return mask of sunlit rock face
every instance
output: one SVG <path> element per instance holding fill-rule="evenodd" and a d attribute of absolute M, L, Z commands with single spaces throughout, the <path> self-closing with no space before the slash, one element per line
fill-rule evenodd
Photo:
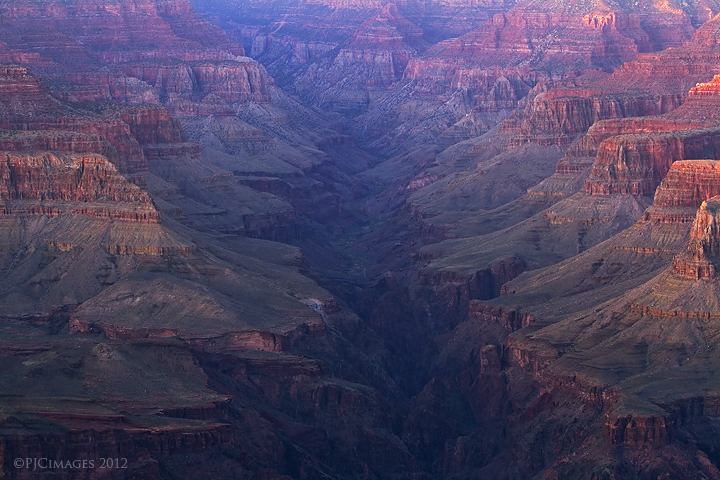
<path fill-rule="evenodd" d="M 720 198 L 716 196 L 703 202 L 698 211 L 691 230 L 690 238 L 683 252 L 676 257 L 673 262 L 673 271 L 686 278 L 712 280 L 718 276 L 718 265 L 720 265 L 720 229 L 718 223 L 718 218 L 720 206 Z"/>

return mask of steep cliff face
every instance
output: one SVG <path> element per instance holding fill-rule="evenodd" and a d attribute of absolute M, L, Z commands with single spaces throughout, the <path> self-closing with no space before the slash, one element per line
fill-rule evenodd
<path fill-rule="evenodd" d="M 594 165 L 585 186 L 586 192 L 595 195 L 606 195 L 617 193 L 639 195 L 652 195 L 675 161 L 689 159 L 716 158 L 717 152 L 718 132 L 714 129 L 704 129 L 662 133 L 653 135 L 649 134 L 623 135 L 612 137 L 602 142 Z"/>
<path fill-rule="evenodd" d="M 268 102 L 270 94 L 268 89 L 272 84 L 272 80 L 258 63 L 245 59 L 241 61 L 209 62 L 194 62 L 190 64 L 168 65 L 147 63 L 129 66 L 123 69 L 124 74 L 141 80 L 154 88 L 162 98 L 167 98 L 167 102 L 172 103 L 176 97 L 188 97 L 199 94 L 203 96 L 212 94 L 229 103 L 253 101 L 262 102 Z"/>
<path fill-rule="evenodd" d="M 668 171 L 674 160 L 716 158 L 714 126 L 720 117 L 720 99 L 717 82 L 714 78 L 711 82 L 699 83 L 690 90 L 686 101 L 680 106 L 665 114 L 638 118 L 619 118 L 597 122 L 588 130 L 587 134 L 569 149 L 568 154 L 589 156 L 595 154 L 597 158 L 585 186 L 587 192 L 593 194 L 629 193 L 637 195 L 650 195 Z"/>
<path fill-rule="evenodd" d="M 3 186 L 0 193 L 4 199 L 10 200 L 19 199 L 29 199 L 83 201 L 91 202 L 97 200 L 124 202 L 135 202 L 150 205 L 150 198 L 136 186 L 122 182 L 122 178 L 108 161 L 97 155 L 73 156 L 59 158 L 53 155 L 47 155 L 39 157 L 18 155 L 5 152 L 3 156 L 2 169 L 2 180 Z"/>
<path fill-rule="evenodd" d="M 103 155 L 114 165 L 119 165 L 118 152 L 109 142 L 99 135 L 87 134 L 58 130 L 53 131 L 1 130 L 0 135 L 0 149 L 10 151 L 45 151 L 87 153 L 97 153 Z"/>
<path fill-rule="evenodd" d="M 33 214 L 55 216 L 68 212 L 74 214 L 84 214 L 96 217 L 147 223 L 159 223 L 160 215 L 147 194 L 123 178 L 103 156 L 88 154 L 83 155 L 75 154 L 57 156 L 53 154 L 35 155 L 3 152 L 0 167 L 0 198 L 3 202 L 3 215 Z"/>
<path fill-rule="evenodd" d="M 104 115 L 115 115 L 128 125 L 133 136 L 141 145 L 148 145 L 182 143 L 186 141 L 186 137 L 178 121 L 172 117 L 167 109 L 159 106 L 126 107 L 109 105 L 101 110 Z"/>
<path fill-rule="evenodd" d="M 567 89 L 569 90 L 551 90 L 536 95 L 522 113 L 516 112 L 501 124 L 501 131 L 514 135 L 510 145 L 515 146 L 530 142 L 538 143 L 542 145 L 569 145 L 581 135 L 602 120 L 665 114 L 680 106 L 683 98 L 677 94 L 643 95 L 632 96 L 621 94 L 616 95 L 604 94 L 595 90 Z M 598 134 L 598 130 L 594 128 L 593 133 Z"/>
<path fill-rule="evenodd" d="M 266 103 L 270 100 L 269 88 L 274 82 L 257 63 L 246 59 L 238 61 L 195 62 L 170 64 L 163 62 L 140 62 L 115 69 L 117 73 L 107 73 L 94 71 L 64 74 L 61 82 L 55 82 L 55 88 L 60 97 L 72 101 L 112 101 L 132 105 L 165 103 L 172 108 L 181 109 L 186 108 L 190 114 L 197 114 L 197 104 L 202 103 L 202 97 L 219 98 L 223 104 L 215 110 L 201 113 L 205 115 L 223 113 L 229 108 L 227 103 L 256 101 Z M 200 102 L 196 97 L 201 96 Z M 92 90 L 89 86 L 97 88 Z"/>
<path fill-rule="evenodd" d="M 101 136 L 109 142 L 117 152 L 110 159 L 118 162 L 117 166 L 121 172 L 143 171 L 147 168 L 138 142 L 132 135 L 128 124 L 117 118 L 99 115 L 91 111 L 74 108 L 57 100 L 51 96 L 38 77 L 29 73 L 26 67 L 13 66 L 0 69 L 0 80 L 3 84 L 0 102 L 4 107 L 0 119 L 0 127 L 9 130 L 61 130 Z"/>
<path fill-rule="evenodd" d="M 677 207 L 699 207 L 702 202 L 720 194 L 717 181 L 720 177 L 720 166 L 717 161 L 707 160 L 686 160 L 673 163 L 667 175 L 656 192 L 653 206 L 658 208 Z"/>
<path fill-rule="evenodd" d="M 702 203 L 694 220 L 690 234 L 690 238 L 683 252 L 676 256 L 673 262 L 673 271 L 683 277 L 695 280 L 696 279 L 712 280 L 717 277 L 720 260 L 720 230 L 718 226 L 718 214 L 720 206 L 720 198 L 714 196 Z"/>

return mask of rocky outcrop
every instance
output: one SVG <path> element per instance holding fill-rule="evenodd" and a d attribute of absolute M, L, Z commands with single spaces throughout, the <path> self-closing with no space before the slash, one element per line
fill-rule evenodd
<path fill-rule="evenodd" d="M 691 230 L 690 238 L 683 252 L 673 259 L 673 271 L 679 275 L 687 278 L 711 280 L 716 278 L 720 261 L 720 207 L 720 197 L 715 197 L 703 202 L 699 209 Z"/>
<path fill-rule="evenodd" d="M 473 299 L 486 300 L 500 295 L 502 285 L 521 274 L 527 267 L 526 262 L 516 254 L 497 260 L 489 264 L 486 268 L 479 270 L 470 276 L 466 276 L 454 271 L 429 270 L 422 270 L 419 274 L 418 280 L 421 285 L 427 285 L 435 287 L 451 286 L 457 289 L 458 298 L 462 299 L 466 303 Z"/>
<path fill-rule="evenodd" d="M 3 215 L 33 214 L 56 216 L 66 211 L 73 214 L 85 214 L 97 217 L 147 223 L 160 223 L 160 214 L 155 208 L 149 196 L 138 187 L 126 181 L 103 156 L 90 154 L 74 154 L 57 156 L 50 153 L 36 155 L 4 152 L 0 164 L 0 198 L 3 202 Z"/>
<path fill-rule="evenodd" d="M 286 352 L 290 349 L 287 337 L 277 334 L 260 331 L 246 331 L 244 332 L 234 332 L 218 337 L 210 339 L 191 340 L 190 342 L 194 347 L 210 353 L 224 353 L 230 351 L 247 351 Z M 274 362 L 268 362 L 271 369 Z M 309 362 L 314 363 L 317 368 L 317 362 Z"/>
<path fill-rule="evenodd" d="M 720 194 L 720 168 L 717 161 L 711 160 L 686 160 L 673 163 L 666 177 L 657 188 L 653 204 L 647 209 L 643 216 L 643 220 L 666 223 L 689 223 L 695 220 L 697 208 L 706 200 Z"/>
<path fill-rule="evenodd" d="M 130 132 L 137 142 L 143 146 L 161 144 L 167 144 L 182 143 L 186 141 L 186 136 L 179 122 L 171 116 L 169 111 L 164 107 L 158 105 L 130 106 L 109 105 L 102 110 L 103 115 L 117 117 L 129 126 Z"/>
<path fill-rule="evenodd" d="M 674 162 L 666 177 L 662 182 L 656 193 L 653 206 L 661 208 L 674 207 L 691 207 L 698 208 L 703 201 L 720 194 L 720 162 L 712 160 L 688 160 Z"/>
<path fill-rule="evenodd" d="M 7 118 L 37 116 L 46 115 L 56 112 L 60 107 L 59 102 L 50 96 L 37 76 L 30 74 L 28 68 L 18 65 L 1 65 L 0 70 L 0 100 L 3 106 L 3 117 Z"/>
<path fill-rule="evenodd" d="M 120 163 L 117 150 L 100 135 L 80 133 L 58 130 L 49 131 L 23 130 L 0 130 L 0 150 L 15 151 L 43 151 L 85 153 L 97 153 L 102 155 L 115 165 Z"/>
<path fill-rule="evenodd" d="M 603 436 L 613 445 L 629 445 L 633 446 L 650 445 L 661 446 L 668 445 L 671 441 L 675 425 L 669 418 L 658 416 L 652 416 L 630 415 L 617 418 L 608 415 L 603 428 Z"/>
<path fill-rule="evenodd" d="M 675 161 L 687 159 L 717 158 L 720 141 L 720 131 L 716 128 L 710 128 L 655 134 L 618 135 L 603 141 L 600 146 L 596 161 L 589 177 L 585 184 L 585 192 L 594 195 L 607 195 L 618 193 L 638 195 L 652 195 Z"/>
<path fill-rule="evenodd" d="M 599 121 L 609 119 L 664 114 L 678 107 L 682 100 L 680 95 L 608 95 L 592 90 L 552 90 L 535 96 L 522 115 L 519 124 L 517 118 L 511 117 L 500 126 L 502 131 L 515 134 L 509 146 L 517 146 L 529 142 L 533 142 L 543 145 L 568 145 L 580 135 L 586 132 L 598 122 L 602 125 L 612 125 L 612 123 Z M 605 132 L 594 128 L 589 140 L 595 140 Z M 595 156 L 588 147 L 584 156 Z M 626 130 L 615 134 L 632 132 Z"/>
<path fill-rule="evenodd" d="M 592 124 L 585 135 L 579 139 L 568 149 L 566 161 L 558 163 L 558 168 L 568 166 L 572 163 L 571 159 L 577 157 L 584 158 L 598 156 L 586 186 L 586 191 L 599 194 L 619 193 L 649 194 L 657 185 L 657 179 L 664 176 L 670 161 L 693 158 L 716 158 L 712 129 L 720 119 L 720 98 L 717 80 L 706 83 L 700 83 L 691 89 L 685 102 L 678 106 L 679 96 L 675 102 L 661 101 L 655 105 L 661 110 L 670 109 L 667 113 L 660 115 L 650 109 L 644 111 L 643 116 L 626 117 L 625 113 L 638 111 L 623 109 L 610 115 L 617 118 L 600 120 Z M 673 135 L 683 139 L 677 147 L 671 147 L 668 143 Z M 632 176 L 645 178 L 645 183 L 628 181 Z M 639 172 L 636 161 L 646 165 L 645 173 Z M 620 155 L 629 155 L 627 165 Z M 607 180 L 599 181 L 597 175 L 605 175 Z M 647 158 L 634 160 L 630 159 L 633 155 Z M 612 154 L 609 150 L 623 148 L 623 154 L 618 150 Z M 657 158 L 663 158 L 661 165 L 657 163 Z M 610 185 L 614 181 L 624 184 Z M 611 99 L 621 96 L 605 96 Z M 639 97 L 627 97 L 638 101 Z M 606 166 L 614 162 L 617 166 Z M 549 138 L 562 138 L 555 135 Z M 638 152 L 629 154 L 630 150 Z M 659 143 L 667 144 L 663 147 Z"/>
<path fill-rule="evenodd" d="M 100 72 L 74 72 L 63 75 L 62 82 L 55 81 L 53 93 L 60 99 L 73 102 L 117 102 L 130 105 L 155 104 L 160 102 L 159 92 L 143 80 L 118 73 Z"/>
<path fill-rule="evenodd" d="M 699 82 L 696 86 L 691 88 L 688 97 L 691 99 L 697 97 L 717 97 L 720 93 L 720 75 L 715 75 L 711 81 L 707 82 Z"/>
<path fill-rule="evenodd" d="M 720 84 L 717 78 L 710 82 L 698 84 L 689 91 L 686 98 L 682 103 L 679 95 L 660 103 L 660 107 L 654 114 L 651 109 L 634 113 L 632 109 L 627 110 L 631 117 L 638 118 L 621 118 L 629 115 L 618 115 L 616 119 L 599 121 L 591 126 L 586 136 L 577 145 L 574 149 L 582 148 L 589 154 L 598 147 L 603 140 L 614 135 L 634 133 L 645 133 L 662 132 L 715 126 L 720 120 Z"/>
<path fill-rule="evenodd" d="M 702 127 L 706 124 L 695 121 L 689 122 L 685 120 L 674 118 L 673 113 L 660 116 L 652 115 L 643 117 L 617 118 L 601 120 L 591 126 L 585 135 L 578 139 L 568 150 L 568 155 L 577 156 L 595 157 L 599 150 L 601 143 L 606 139 L 616 135 L 641 133 L 645 134 L 684 130 Z M 684 104 L 677 110 L 685 108 Z"/>
<path fill-rule="evenodd" d="M 243 62 L 203 63 L 193 66 L 192 71 L 195 76 L 198 88 L 202 93 L 213 94 L 230 103 L 247 101 L 266 102 L 270 101 L 268 87 L 272 85 L 272 81 L 263 68 L 253 61 L 248 60 Z"/>
<path fill-rule="evenodd" d="M 468 314 L 468 319 L 475 321 L 497 323 L 512 333 L 534 322 L 536 319 L 532 314 L 524 313 L 514 309 L 506 309 L 502 307 L 484 304 L 480 301 L 474 300 L 470 302 Z"/>
<path fill-rule="evenodd" d="M 140 62 L 115 68 L 115 73 L 95 72 L 77 72 L 65 74 L 62 78 L 65 83 L 59 83 L 56 87 L 60 97 L 69 100 L 110 100 L 123 104 L 135 105 L 164 103 L 175 113 L 192 115 L 201 114 L 233 114 L 234 110 L 227 104 L 248 101 L 266 103 L 270 101 L 270 87 L 274 82 L 261 65 L 251 60 L 238 58 L 224 61 L 202 61 L 168 64 L 164 62 Z M 88 91 L 88 86 L 96 87 L 100 91 Z"/>
<path fill-rule="evenodd" d="M 121 172 L 135 172 L 148 170 L 138 141 L 133 136 L 127 123 L 112 115 L 104 116 L 92 111 L 73 108 L 60 102 L 51 96 L 38 77 L 29 73 L 26 67 L 10 66 L 0 69 L 0 104 L 3 108 L 0 114 L 0 128 L 8 130 L 61 130 L 101 136 L 110 143 L 117 152 L 110 159 L 117 162 L 116 165 Z M 49 135 L 57 137 L 58 133 Z"/>
<path fill-rule="evenodd" d="M 193 62 L 184 64 L 168 65 L 160 63 L 145 63 L 127 66 L 123 68 L 123 74 L 138 79 L 153 87 L 162 97 L 169 96 L 168 101 L 172 101 L 174 95 L 186 96 L 200 93 L 205 95 L 212 94 L 227 102 L 255 101 L 260 102 L 269 102 L 269 96 L 268 88 L 273 82 L 264 69 L 255 62 L 248 59 L 233 61 Z"/>

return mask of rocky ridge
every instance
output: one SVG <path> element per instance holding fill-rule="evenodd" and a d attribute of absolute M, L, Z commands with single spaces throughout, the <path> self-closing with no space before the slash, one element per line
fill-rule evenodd
<path fill-rule="evenodd" d="M 704 95 L 712 96 L 715 87 L 712 78 L 716 73 L 712 63 L 705 60 L 717 55 L 715 39 L 719 20 L 712 18 L 695 32 L 689 41 L 675 48 L 654 52 L 641 53 L 633 60 L 624 64 L 609 76 L 599 79 L 581 78 L 579 83 L 552 88 L 542 84 L 532 103 L 528 104 L 522 114 L 514 114 L 503 125 L 504 130 L 521 134 L 514 142 L 537 141 L 570 143 L 580 134 L 600 120 L 663 114 L 667 120 L 679 120 L 683 123 L 699 122 L 709 127 L 713 119 L 707 117 Z M 681 116 L 666 115 L 682 104 L 688 98 L 699 111 L 681 120 Z M 709 114 L 717 109 L 711 105 Z M 685 112 L 695 112 L 690 107 Z"/>

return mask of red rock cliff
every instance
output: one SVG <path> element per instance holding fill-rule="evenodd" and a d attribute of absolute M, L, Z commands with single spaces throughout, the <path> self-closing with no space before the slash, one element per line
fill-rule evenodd
<path fill-rule="evenodd" d="M 673 259 L 673 271 L 677 274 L 686 278 L 711 280 L 717 277 L 720 260 L 720 197 L 714 197 L 702 203 L 699 209 L 691 230 L 690 238 L 683 252 Z"/>
<path fill-rule="evenodd" d="M 40 214 L 54 216 L 64 212 L 88 214 L 94 216 L 149 223 L 159 223 L 160 215 L 153 205 L 149 196 L 138 187 L 126 181 L 104 157 L 94 154 L 80 154 L 58 155 L 50 153 L 26 154 L 11 152 L 0 153 L 0 198 L 4 203 L 3 211 L 5 215 L 20 213 Z M 28 203 L 28 199 L 39 201 Z"/>
<path fill-rule="evenodd" d="M 596 160 L 589 177 L 585 184 L 585 192 L 595 195 L 606 195 L 617 193 L 640 195 L 652 195 L 675 161 L 689 159 L 717 158 L 720 148 L 720 130 L 716 128 L 648 134 L 621 135 L 605 139 L 600 146 Z"/>

